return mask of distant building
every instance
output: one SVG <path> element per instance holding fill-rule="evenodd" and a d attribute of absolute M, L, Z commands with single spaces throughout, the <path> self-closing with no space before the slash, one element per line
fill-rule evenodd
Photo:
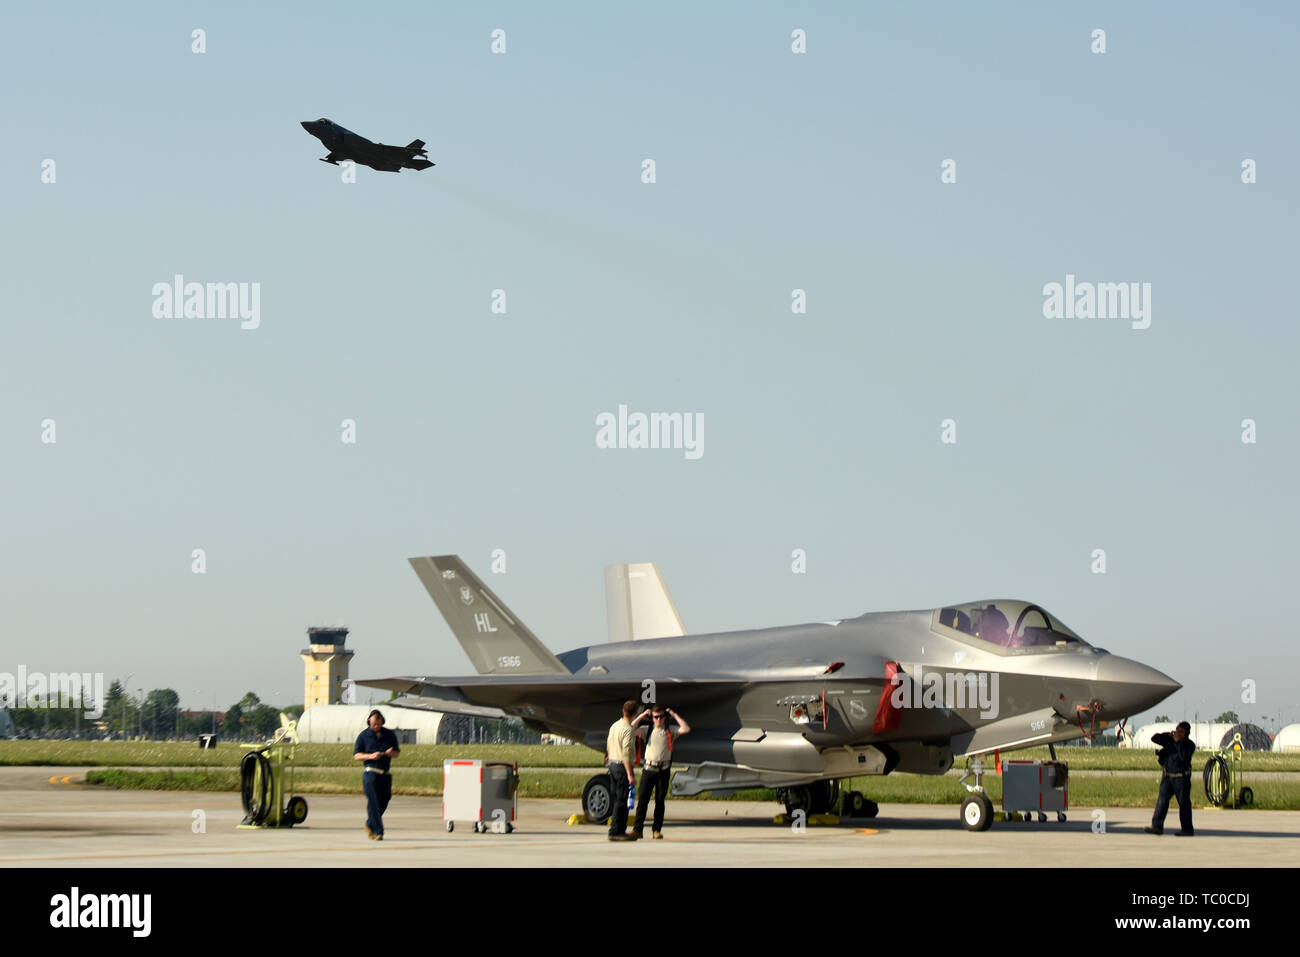
<path fill-rule="evenodd" d="M 1271 750 L 1278 753 L 1295 753 L 1300 752 L 1300 724 L 1293 723 L 1282 728 L 1274 738 Z"/>
<path fill-rule="evenodd" d="M 348 680 L 349 662 L 355 653 L 343 647 L 349 630 L 343 627 L 313 627 L 308 629 L 309 647 L 299 653 L 305 665 L 304 710 L 315 706 L 340 704 L 343 700 L 344 684 Z"/>
<path fill-rule="evenodd" d="M 308 708 L 298 720 L 297 728 L 300 741 L 306 743 L 353 743 L 367 724 L 368 715 L 375 706 L 364 705 L 325 704 Z M 439 738 L 443 717 L 442 713 L 379 705 L 379 709 L 384 715 L 386 728 L 395 732 L 400 744 L 431 744 L 442 743 Z"/>

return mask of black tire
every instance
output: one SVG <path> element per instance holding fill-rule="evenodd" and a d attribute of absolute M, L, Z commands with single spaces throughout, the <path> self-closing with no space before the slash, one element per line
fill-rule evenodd
<path fill-rule="evenodd" d="M 865 799 L 863 816 L 870 818 L 874 818 L 878 815 L 879 809 L 878 803 L 870 799 Z"/>
<path fill-rule="evenodd" d="M 513 823 L 506 823 L 505 829 L 506 834 L 513 833 L 515 829 Z"/>
<path fill-rule="evenodd" d="M 979 793 L 971 793 L 963 801 L 961 807 L 961 817 L 963 825 L 969 831 L 983 831 L 988 829 L 991 825 L 993 817 L 993 805 L 986 795 Z"/>
<path fill-rule="evenodd" d="M 454 832 L 454 821 L 446 821 L 445 829 L 448 833 Z"/>
<path fill-rule="evenodd" d="M 1248 786 L 1244 786 L 1240 792 L 1240 804 L 1244 807 L 1251 806 L 1253 803 L 1253 790 Z"/>
<path fill-rule="evenodd" d="M 609 774 L 599 774 L 588 780 L 583 790 L 582 805 L 584 816 L 589 823 L 604 824 L 610 819 L 613 811 L 613 790 L 612 779 Z"/>
<path fill-rule="evenodd" d="M 1067 819 L 1065 812 L 1061 811 L 1057 811 L 1057 821 L 1062 823 L 1066 821 Z"/>
<path fill-rule="evenodd" d="M 1038 822 L 1041 823 L 1046 822 L 1047 818 L 1047 814 L 1041 811 L 1038 814 Z"/>
<path fill-rule="evenodd" d="M 307 819 L 308 811 L 308 806 L 306 800 L 300 796 L 292 796 L 286 806 L 287 818 L 291 826 L 303 823 Z"/>
<path fill-rule="evenodd" d="M 811 789 L 807 786 L 797 786 L 786 789 L 784 802 L 787 815 L 792 815 L 797 811 L 803 811 L 805 815 L 812 814 L 813 795 Z"/>
<path fill-rule="evenodd" d="M 811 796 L 811 804 L 809 808 L 809 814 L 826 814 L 831 812 L 834 807 L 839 788 L 838 781 L 817 781 L 808 786 Z"/>
<path fill-rule="evenodd" d="M 857 818 L 868 816 L 865 813 L 866 799 L 860 792 L 854 791 L 850 791 L 844 796 L 841 808 L 846 817 Z"/>

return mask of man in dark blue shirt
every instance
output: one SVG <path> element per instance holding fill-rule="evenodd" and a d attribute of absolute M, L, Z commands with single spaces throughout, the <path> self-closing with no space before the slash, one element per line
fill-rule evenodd
<path fill-rule="evenodd" d="M 382 840 L 384 832 L 382 816 L 390 801 L 392 790 L 392 780 L 389 772 L 392 758 L 397 757 L 400 752 L 396 735 L 384 727 L 384 716 L 377 709 L 371 711 L 368 717 L 368 727 L 358 736 L 354 749 L 354 760 L 364 761 L 363 790 L 367 799 L 367 819 L 365 829 L 367 836 L 374 840 Z"/>
<path fill-rule="evenodd" d="M 1184 721 L 1178 724 L 1173 733 L 1160 733 L 1152 736 L 1152 742 L 1160 748 L 1157 758 L 1163 769 L 1158 799 L 1151 825 L 1145 828 L 1145 832 L 1158 835 L 1163 833 L 1163 826 L 1171 797 L 1176 798 L 1179 804 L 1180 836 L 1194 836 L 1191 802 L 1191 764 L 1196 745 L 1189 738 L 1190 724 Z"/>

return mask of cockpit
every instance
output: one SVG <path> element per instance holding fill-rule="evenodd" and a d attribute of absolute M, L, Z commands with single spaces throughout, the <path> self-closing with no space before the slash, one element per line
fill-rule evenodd
<path fill-rule="evenodd" d="M 956 632 L 960 637 L 971 638 L 1002 648 L 1015 649 L 1085 648 L 1090 647 L 1078 635 L 1039 606 L 1028 602 L 1013 600 L 994 600 L 947 607 L 937 610 L 934 625 L 936 631 Z"/>

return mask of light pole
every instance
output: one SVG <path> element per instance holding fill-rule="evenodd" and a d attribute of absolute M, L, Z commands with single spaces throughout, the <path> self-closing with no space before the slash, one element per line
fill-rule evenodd
<path fill-rule="evenodd" d="M 122 693 L 121 702 L 121 709 L 122 732 L 124 739 L 127 737 L 126 712 L 127 702 L 129 698 L 129 684 L 135 673 L 129 673 L 125 681 L 121 686 Z"/>

